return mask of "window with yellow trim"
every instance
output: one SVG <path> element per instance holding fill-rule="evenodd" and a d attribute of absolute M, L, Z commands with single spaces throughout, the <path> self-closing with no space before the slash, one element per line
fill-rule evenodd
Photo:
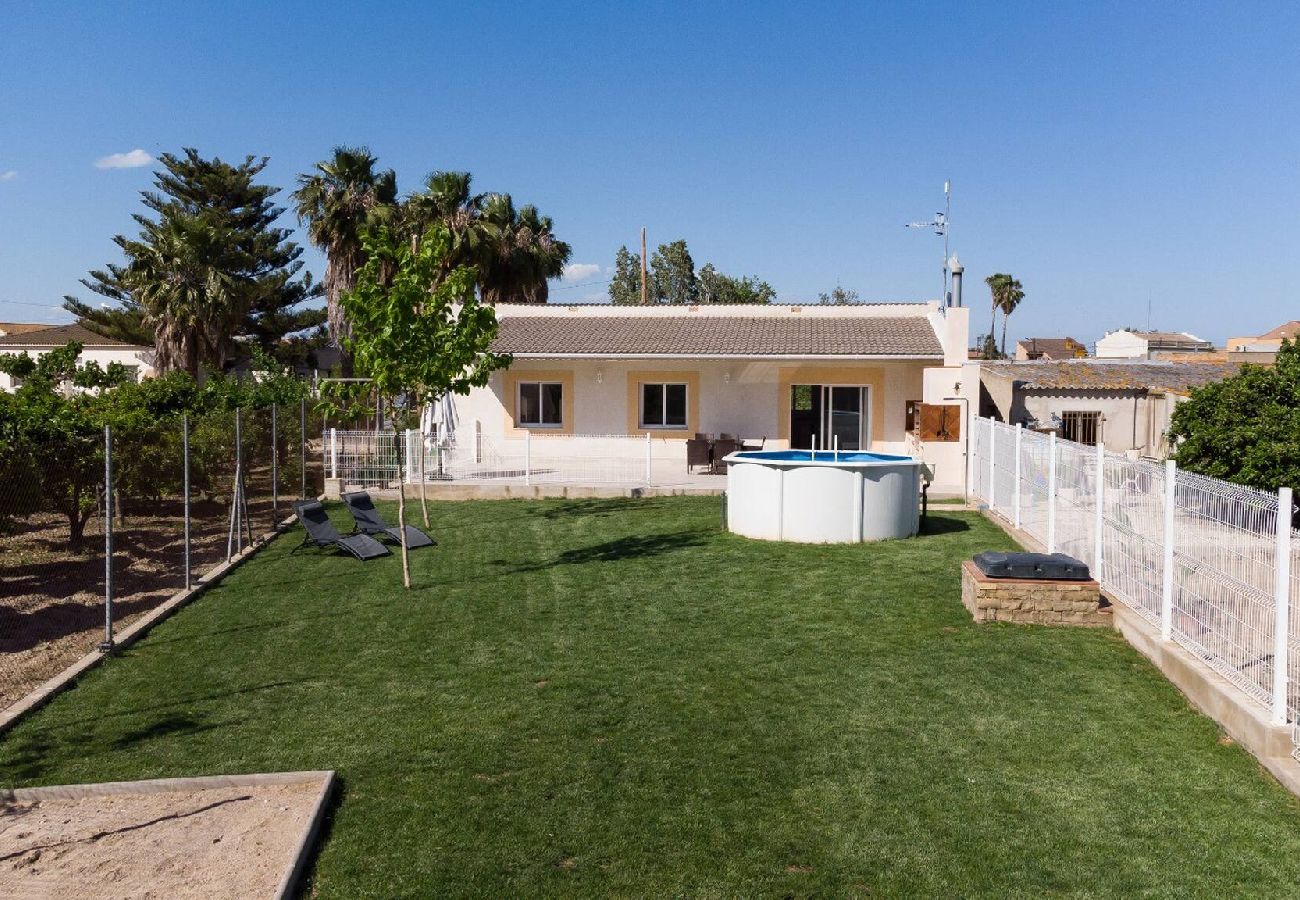
<path fill-rule="evenodd" d="M 666 429 L 685 429 L 687 425 L 687 385 L 683 383 L 642 383 L 641 393 L 639 425 L 643 428 Z"/>
<path fill-rule="evenodd" d="M 524 426 L 544 428 L 551 427 L 563 427 L 563 384 L 556 382 L 519 382 L 517 389 L 517 424 Z"/>

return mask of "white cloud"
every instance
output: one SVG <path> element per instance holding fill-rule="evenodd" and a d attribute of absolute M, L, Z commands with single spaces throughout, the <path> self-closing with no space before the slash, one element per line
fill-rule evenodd
<path fill-rule="evenodd" d="M 8 170 L 0 173 L 0 182 L 5 182 L 14 180 L 17 176 L 17 171 L 13 170 Z"/>
<path fill-rule="evenodd" d="M 97 169 L 113 169 L 134 168 L 148 165 L 153 161 L 153 157 L 142 149 L 138 148 L 125 153 L 114 153 L 96 160 L 94 164 Z"/>
<path fill-rule="evenodd" d="M 601 274 L 601 266 L 593 263 L 572 263 L 564 267 L 563 274 L 563 279 L 570 282 L 579 282 L 590 279 Z"/>

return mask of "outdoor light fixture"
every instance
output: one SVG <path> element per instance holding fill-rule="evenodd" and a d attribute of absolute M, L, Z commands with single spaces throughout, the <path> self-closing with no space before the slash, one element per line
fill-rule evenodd
<path fill-rule="evenodd" d="M 594 379 L 595 383 L 599 384 L 603 383 L 603 371 L 598 369 L 595 373 Z"/>
<path fill-rule="evenodd" d="M 729 384 L 731 381 L 731 375 L 730 371 L 725 371 L 723 374 L 723 378 L 724 382 Z"/>

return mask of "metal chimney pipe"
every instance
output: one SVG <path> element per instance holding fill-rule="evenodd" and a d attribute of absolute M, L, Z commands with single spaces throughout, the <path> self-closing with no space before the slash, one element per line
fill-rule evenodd
<path fill-rule="evenodd" d="M 949 306 L 962 307 L 962 277 L 964 269 L 956 254 L 953 254 L 948 261 L 948 266 L 952 281 L 949 302 Z"/>

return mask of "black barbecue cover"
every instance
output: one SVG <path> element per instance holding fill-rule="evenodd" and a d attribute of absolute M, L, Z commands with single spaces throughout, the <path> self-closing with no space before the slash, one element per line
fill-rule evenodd
<path fill-rule="evenodd" d="M 1088 565 L 1077 559 L 1063 553 L 1047 554 L 1040 553 L 985 551 L 975 555 L 972 562 L 987 576 L 1001 578 L 1015 578 L 1045 580 L 1090 580 Z"/>

